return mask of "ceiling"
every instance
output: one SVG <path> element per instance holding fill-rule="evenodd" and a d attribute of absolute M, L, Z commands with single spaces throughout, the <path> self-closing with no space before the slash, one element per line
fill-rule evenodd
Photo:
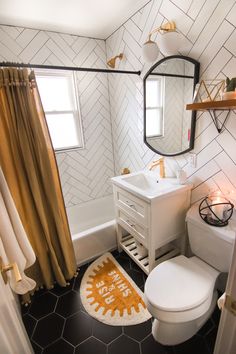
<path fill-rule="evenodd" d="M 0 24 L 10 25 L 68 33 L 82 36 L 105 39 L 111 34 L 130 17 L 150 0 L 19 0 L 0 0 Z"/>

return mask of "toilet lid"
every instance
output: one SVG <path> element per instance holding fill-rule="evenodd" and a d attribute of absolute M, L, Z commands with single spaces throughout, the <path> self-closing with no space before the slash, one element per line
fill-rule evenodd
<path fill-rule="evenodd" d="M 207 272 L 199 265 L 184 256 L 179 256 L 162 263 L 152 270 L 149 275 L 145 284 L 145 295 L 148 301 L 155 307 L 167 311 L 184 311 L 198 306 L 208 299 L 208 298 L 212 293 L 216 278 Z"/>

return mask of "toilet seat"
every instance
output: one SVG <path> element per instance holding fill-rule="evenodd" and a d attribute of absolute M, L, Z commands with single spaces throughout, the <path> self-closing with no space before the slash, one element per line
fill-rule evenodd
<path fill-rule="evenodd" d="M 207 311 L 210 306 L 212 298 L 215 282 L 219 272 L 196 257 L 188 258 L 182 255 L 166 261 L 165 261 L 152 270 L 147 279 L 145 286 L 145 297 L 148 308 L 153 315 L 161 320 L 173 322 L 179 322 L 188 321 L 197 318 Z"/>

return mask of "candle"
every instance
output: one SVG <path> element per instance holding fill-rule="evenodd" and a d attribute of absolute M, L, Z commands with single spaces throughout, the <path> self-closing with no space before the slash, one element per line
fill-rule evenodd
<path fill-rule="evenodd" d="M 218 218 L 222 220 L 223 219 L 224 205 L 225 204 L 221 204 L 217 205 L 212 205 L 211 208 L 211 209 L 213 213 L 212 212 L 212 217 L 213 219 L 218 220 Z M 223 203 L 224 201 L 224 199 L 219 197 L 214 198 L 216 199 L 212 199 L 212 204 L 214 204 Z"/>

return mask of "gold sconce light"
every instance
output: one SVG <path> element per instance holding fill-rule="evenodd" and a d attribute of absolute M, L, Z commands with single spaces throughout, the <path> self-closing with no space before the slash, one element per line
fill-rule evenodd
<path fill-rule="evenodd" d="M 112 68 L 115 68 L 116 59 L 118 59 L 122 60 L 124 58 L 124 54 L 122 53 L 120 53 L 120 54 L 110 59 L 107 63 L 108 66 Z"/>
<path fill-rule="evenodd" d="M 178 50 L 180 49 L 182 42 L 183 38 L 176 30 L 176 25 L 174 21 L 170 21 L 151 31 L 148 36 L 148 40 L 143 44 L 143 58 L 145 62 L 154 62 L 157 58 L 160 52 L 161 51 L 165 56 L 171 55 L 178 54 Z M 157 32 L 161 34 L 158 38 L 158 44 L 151 40 L 151 36 Z"/>

